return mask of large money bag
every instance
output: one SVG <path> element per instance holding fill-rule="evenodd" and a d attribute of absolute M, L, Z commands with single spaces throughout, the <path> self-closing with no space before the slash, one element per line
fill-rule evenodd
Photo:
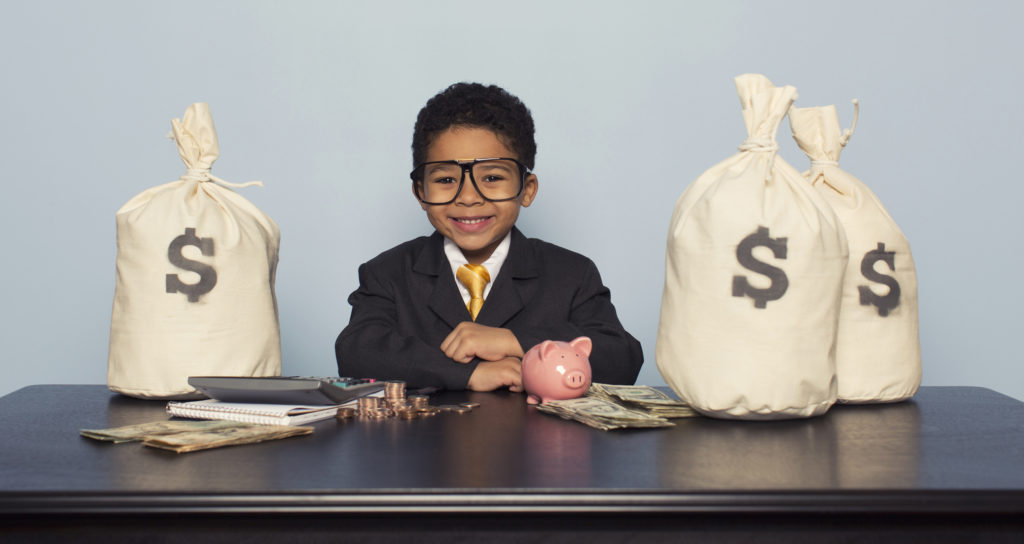
<path fill-rule="evenodd" d="M 811 168 L 804 174 L 811 184 L 833 208 L 844 226 L 848 241 L 849 259 L 842 293 L 836 351 L 839 401 L 853 403 L 904 401 L 917 391 L 922 375 L 918 325 L 917 284 L 915 268 L 907 239 L 874 193 L 861 181 L 838 166 L 839 155 L 851 136 L 853 128 L 841 133 L 835 106 L 809 108 L 792 108 L 789 114 L 792 133 L 799 146 L 811 160 Z"/>
<path fill-rule="evenodd" d="M 208 106 L 199 102 L 188 108 L 182 120 L 172 120 L 173 135 L 188 171 L 179 180 L 149 189 L 132 198 L 116 214 L 118 251 L 108 365 L 108 387 L 114 391 L 141 398 L 191 398 L 201 396 L 186 383 L 190 375 L 263 376 L 281 374 L 280 334 L 274 286 L 280 236 L 277 225 L 263 212 L 227 186 L 242 187 L 210 175 L 211 164 L 219 157 L 218 141 Z"/>
<path fill-rule="evenodd" d="M 777 419 L 815 416 L 826 412 L 837 399 L 834 353 L 842 280 L 847 260 L 846 242 L 841 225 L 829 206 L 794 168 L 777 156 L 776 132 L 797 94 L 792 86 L 776 87 L 763 75 L 749 74 L 735 78 L 748 135 L 737 154 L 713 166 L 692 182 L 677 201 L 668 234 L 665 279 L 655 357 L 663 378 L 682 398 L 706 416 L 743 419 Z"/>

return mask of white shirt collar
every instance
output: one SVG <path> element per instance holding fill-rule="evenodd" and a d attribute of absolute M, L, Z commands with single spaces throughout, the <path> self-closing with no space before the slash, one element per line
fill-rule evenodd
<path fill-rule="evenodd" d="M 498 275 L 503 264 L 507 257 L 511 241 L 511 230 L 503 239 L 488 259 L 481 264 L 487 269 L 491 279 L 485 286 L 484 297 L 486 299 Z M 449 261 L 452 272 L 456 277 L 456 284 L 464 300 L 468 304 L 470 297 L 469 291 L 457 278 L 456 274 L 459 267 L 468 262 L 461 250 L 451 239 L 444 237 L 444 252 Z"/>

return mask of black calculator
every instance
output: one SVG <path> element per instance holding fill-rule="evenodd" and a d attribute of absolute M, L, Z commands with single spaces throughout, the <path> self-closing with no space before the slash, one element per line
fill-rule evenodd
<path fill-rule="evenodd" d="M 295 376 L 263 377 L 194 376 L 188 378 L 189 385 L 206 395 L 217 400 L 226 402 L 284 404 L 297 405 L 328 405 L 343 404 L 364 396 L 372 395 L 385 389 L 384 382 L 370 378 L 362 379 L 342 377 L 301 377 Z"/>

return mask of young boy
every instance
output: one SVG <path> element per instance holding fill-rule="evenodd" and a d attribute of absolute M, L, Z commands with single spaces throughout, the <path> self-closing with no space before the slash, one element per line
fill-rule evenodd
<path fill-rule="evenodd" d="M 537 176 L 532 172 L 536 150 L 533 119 L 523 103 L 499 87 L 459 82 L 430 99 L 418 115 L 413 136 L 413 192 L 435 230 L 431 236 L 414 239 L 382 253 L 359 268 L 359 288 L 349 296 L 352 316 L 334 345 L 341 376 L 405 380 L 409 386 L 488 391 L 504 387 L 522 392 L 520 365 L 525 351 L 546 339 L 567 341 L 586 335 L 594 342 L 590 359 L 595 383 L 634 384 L 643 360 L 640 344 L 623 329 L 594 263 L 585 257 L 542 241 L 525 237 L 514 226 L 520 210 L 534 202 L 538 188 Z"/>

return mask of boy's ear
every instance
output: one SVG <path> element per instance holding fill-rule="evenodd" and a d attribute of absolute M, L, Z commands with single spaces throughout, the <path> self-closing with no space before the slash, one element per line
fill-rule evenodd
<path fill-rule="evenodd" d="M 524 186 L 523 193 L 520 200 L 522 207 L 528 207 L 536 197 L 537 192 L 539 188 L 539 184 L 537 176 L 531 173 L 532 174 L 528 174 L 524 182 Z"/>

